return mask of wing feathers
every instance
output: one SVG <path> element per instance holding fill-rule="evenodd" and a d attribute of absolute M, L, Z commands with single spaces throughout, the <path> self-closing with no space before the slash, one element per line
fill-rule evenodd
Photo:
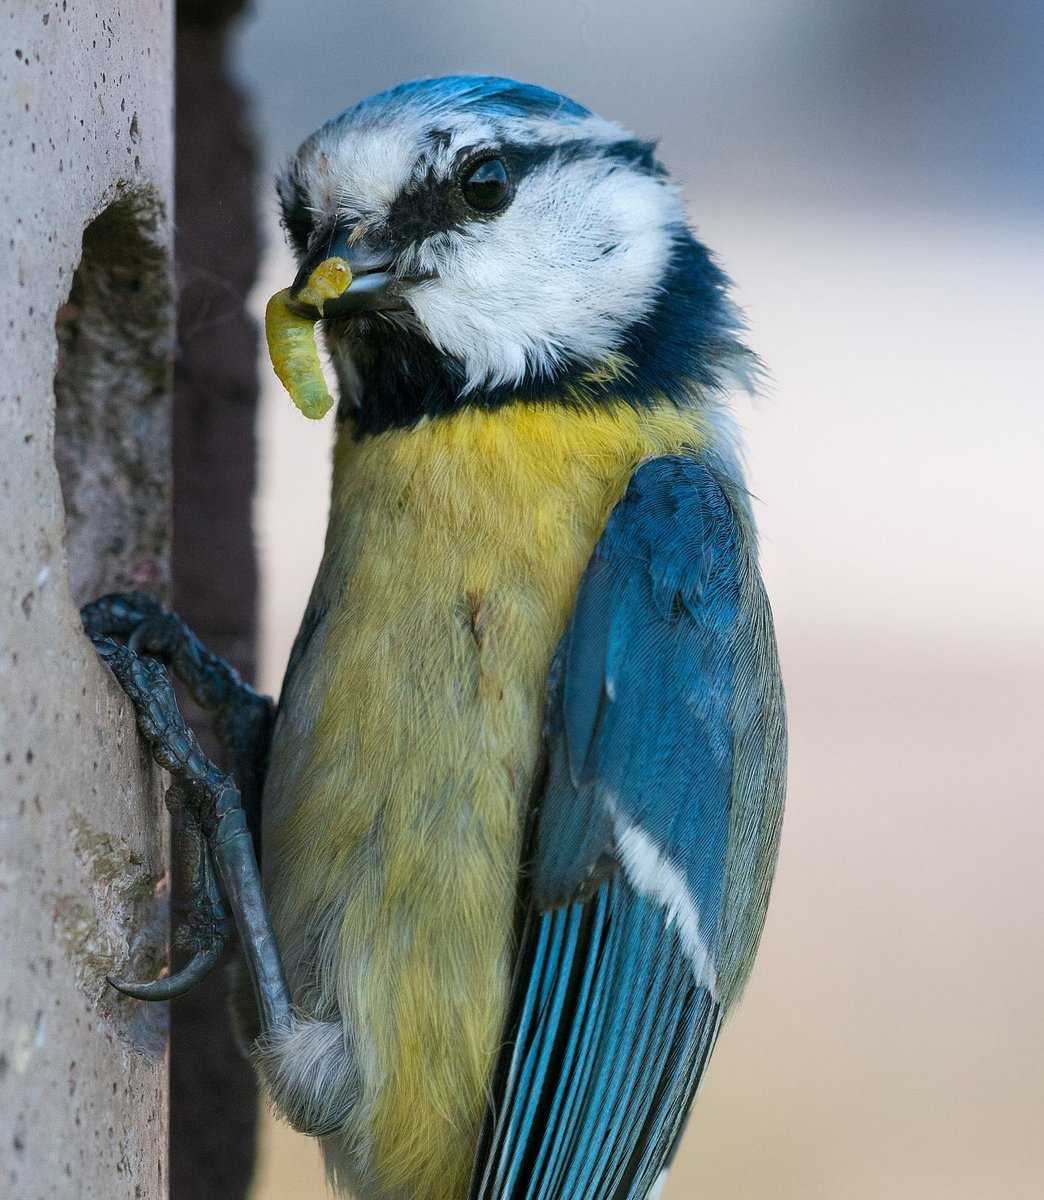
<path fill-rule="evenodd" d="M 604 882 L 590 900 L 534 917 L 530 932 L 536 947 L 519 1014 L 516 1039 L 507 1050 L 512 1063 L 495 1128 L 472 1196 L 500 1200 L 509 1197 L 530 1200 L 639 1200 L 651 1186 L 683 1120 L 690 1099 L 698 1030 L 712 1024 L 717 1007 L 694 979 L 676 945 L 663 936 L 663 921 L 656 905 L 637 897 L 621 877 Z M 652 960 L 642 951 L 652 946 Z"/>
<path fill-rule="evenodd" d="M 743 765 L 759 744 L 762 703 L 772 702 L 775 664 L 771 638 L 751 631 L 768 611 L 746 601 L 744 589 L 759 585 L 749 547 L 725 492 L 708 469 L 690 458 L 665 458 L 641 465 L 611 517 L 589 564 L 549 679 L 548 774 L 535 813 L 527 918 L 521 941 L 505 1044 L 469 1200 L 646 1200 L 673 1153 L 721 1025 L 723 1007 L 716 994 L 723 926 L 743 913 L 727 909 L 726 865 L 760 830 L 761 795 L 780 760 L 763 763 L 756 783 L 743 777 Z M 771 682 L 737 703 L 733 682 L 760 674 Z M 744 747 L 737 773 L 734 748 Z M 751 945 L 758 931 L 741 930 Z"/>

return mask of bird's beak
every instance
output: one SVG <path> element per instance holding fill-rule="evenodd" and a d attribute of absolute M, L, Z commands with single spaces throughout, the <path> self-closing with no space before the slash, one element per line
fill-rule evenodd
<path fill-rule="evenodd" d="M 379 245 L 369 243 L 365 238 L 351 242 L 349 229 L 335 226 L 326 237 L 319 238 L 303 262 L 290 289 L 289 303 L 314 319 L 321 315 L 324 319 L 349 317 L 363 313 L 399 310 L 408 307 L 400 291 L 400 282 L 394 272 L 391 254 Z M 325 300 L 320 314 L 315 305 L 300 296 L 315 269 L 322 263 L 332 258 L 339 258 L 347 262 L 351 273 L 351 281 L 347 289 L 339 296 Z"/>

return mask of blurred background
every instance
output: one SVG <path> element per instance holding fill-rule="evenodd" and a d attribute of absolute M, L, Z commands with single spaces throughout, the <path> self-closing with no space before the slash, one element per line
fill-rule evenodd
<path fill-rule="evenodd" d="M 422 5 L 404 0 L 255 0 L 234 42 L 234 72 L 247 89 L 261 157 L 263 260 L 250 307 L 259 318 L 266 298 L 294 274 L 272 204 L 271 174 L 315 126 L 352 102 L 405 78 L 462 70 L 505 74 L 548 85 L 660 142 L 662 157 L 684 186 L 693 222 L 731 274 L 772 381 L 759 401 L 739 400 L 793 724 L 790 795 L 778 881 L 755 977 L 713 1060 L 666 1199 L 789 1200 L 1035 1200 L 1044 1193 L 1044 952 L 1041 948 L 1044 668 L 1041 342 L 1044 329 L 1044 6 L 1007 0 L 684 2 L 449 0 Z M 256 529 L 261 574 L 261 686 L 276 691 L 322 546 L 331 428 L 303 422 L 263 363 Z M 253 1200 L 324 1195 L 317 1152 L 309 1141 L 265 1123 Z"/>

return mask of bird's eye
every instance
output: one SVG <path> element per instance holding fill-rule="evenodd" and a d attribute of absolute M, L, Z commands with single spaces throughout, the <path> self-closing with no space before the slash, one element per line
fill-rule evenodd
<path fill-rule="evenodd" d="M 488 213 L 495 212 L 505 206 L 511 195 L 511 185 L 507 167 L 501 158 L 490 158 L 482 160 L 467 167 L 460 181 L 461 192 L 468 205 L 481 212 Z"/>

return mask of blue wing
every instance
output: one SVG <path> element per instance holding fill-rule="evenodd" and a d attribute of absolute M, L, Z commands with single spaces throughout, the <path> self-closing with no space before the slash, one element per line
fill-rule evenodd
<path fill-rule="evenodd" d="M 690 458 L 670 457 L 643 464 L 613 512 L 582 581 L 572 618 L 555 658 L 549 692 L 547 776 L 534 812 L 525 924 L 521 938 L 510 1018 L 472 1185 L 471 1200 L 644 1200 L 672 1155 L 725 1012 L 746 977 L 763 920 L 778 837 L 784 758 L 783 710 L 771 627 L 744 508 L 707 467 Z"/>

